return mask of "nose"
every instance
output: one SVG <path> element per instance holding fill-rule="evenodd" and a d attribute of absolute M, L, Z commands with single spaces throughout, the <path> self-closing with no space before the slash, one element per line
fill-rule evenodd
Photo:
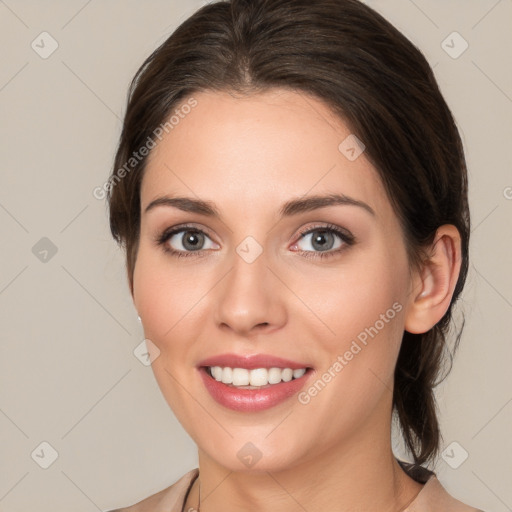
<path fill-rule="evenodd" d="M 263 251 L 252 263 L 245 259 L 235 252 L 232 261 L 232 267 L 216 288 L 215 305 L 215 322 L 220 329 L 229 330 L 241 336 L 248 336 L 252 334 L 275 331 L 286 323 L 285 288 L 281 281 L 270 267 L 268 259 Z"/>

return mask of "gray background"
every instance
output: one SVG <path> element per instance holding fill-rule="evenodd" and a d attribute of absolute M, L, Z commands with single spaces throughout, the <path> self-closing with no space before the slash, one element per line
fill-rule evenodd
<path fill-rule="evenodd" d="M 55 1 L 0 0 L 0 105 L 1 109 L 0 264 L 0 437 L 0 510 L 7 512 L 36 510 L 43 512 L 103 510 L 133 503 L 167 486 L 197 464 L 196 449 L 165 403 L 151 372 L 132 353 L 144 338 L 125 280 L 123 256 L 109 236 L 105 203 L 94 198 L 92 191 L 107 180 L 120 130 L 128 83 L 145 57 L 203 2 L 169 0 Z M 452 373 L 437 390 L 446 452 L 434 467 L 445 487 L 458 498 L 491 512 L 512 511 L 512 452 L 511 325 L 512 277 L 510 270 L 512 191 L 510 139 L 512 132 L 512 0 L 375 0 L 367 2 L 391 21 L 424 51 L 460 126 L 467 153 L 473 226 L 471 246 L 472 263 L 462 302 L 468 320 Z M 53 43 L 45 31 L 59 44 L 55 52 L 42 59 Z M 40 466 L 52 462 L 52 449 L 41 442 L 49 443 L 58 456 L 46 470 Z M 469 45 L 463 54 L 464 41 L 451 33 L 457 31 Z"/>

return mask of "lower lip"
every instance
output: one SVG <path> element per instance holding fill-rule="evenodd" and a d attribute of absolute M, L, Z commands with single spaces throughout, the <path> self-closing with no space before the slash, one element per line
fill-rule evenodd
<path fill-rule="evenodd" d="M 300 391 L 311 373 L 311 369 L 307 369 L 306 373 L 301 377 L 287 382 L 283 382 L 259 389 L 242 389 L 230 386 L 216 380 L 209 375 L 205 367 L 200 367 L 199 372 L 207 389 L 213 398 L 220 404 L 230 409 L 242 412 L 255 412 L 271 408 L 285 401 Z"/>

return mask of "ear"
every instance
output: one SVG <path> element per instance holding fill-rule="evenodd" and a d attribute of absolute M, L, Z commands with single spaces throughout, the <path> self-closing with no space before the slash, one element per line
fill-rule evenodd
<path fill-rule="evenodd" d="M 459 232 L 454 225 L 444 225 L 437 229 L 435 238 L 430 250 L 430 256 L 423 266 L 420 272 L 415 274 L 413 281 L 413 286 L 405 318 L 405 330 L 411 333 L 422 333 L 426 332 L 439 322 L 446 312 L 450 304 L 460 271 L 461 263 L 461 240 Z"/>

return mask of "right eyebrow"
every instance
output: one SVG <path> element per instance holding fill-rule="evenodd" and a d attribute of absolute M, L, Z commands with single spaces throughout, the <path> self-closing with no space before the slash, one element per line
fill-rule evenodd
<path fill-rule="evenodd" d="M 155 208 L 160 206 L 173 207 L 182 210 L 182 211 L 196 213 L 211 217 L 215 217 L 220 218 L 220 214 L 212 202 L 186 197 L 177 197 L 161 196 L 152 201 L 145 209 L 144 212 L 146 213 Z"/>

